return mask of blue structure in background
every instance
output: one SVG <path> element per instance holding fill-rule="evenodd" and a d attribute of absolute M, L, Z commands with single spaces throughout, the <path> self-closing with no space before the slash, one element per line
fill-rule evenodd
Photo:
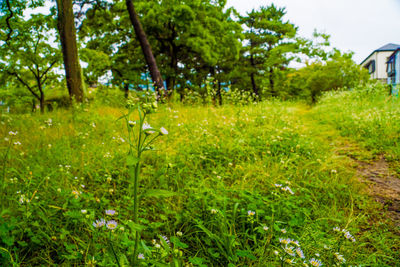
<path fill-rule="evenodd" d="M 147 73 L 141 73 L 140 78 L 140 84 L 130 84 L 129 86 L 129 90 L 149 90 L 153 91 L 155 90 L 150 73 L 146 72 Z M 226 83 L 227 82 L 222 82 L 221 84 L 220 82 L 221 90 L 228 92 L 230 89 L 230 82 Z M 186 81 L 186 86 L 191 87 L 192 85 L 190 81 Z M 164 88 L 169 89 L 165 80 L 164 79 L 163 85 L 164 83 Z M 175 88 L 179 88 L 183 85 L 179 84 L 176 84 L 174 90 Z M 207 85 L 202 83 L 201 88 L 203 88 Z"/>
<path fill-rule="evenodd" d="M 398 47 L 391 55 L 388 59 L 387 64 L 387 69 L 388 79 L 387 83 L 392 86 L 392 95 L 396 95 L 397 96 L 399 95 L 400 77 L 400 47 Z"/>
<path fill-rule="evenodd" d="M 146 83 L 144 84 L 139 84 L 138 87 L 139 88 L 142 90 L 149 90 L 154 91 L 155 89 L 153 85 L 152 79 L 149 72 L 145 73 L 142 73 L 140 78 L 141 78 L 142 81 Z M 166 82 L 164 80 L 164 87 L 167 88 Z"/>

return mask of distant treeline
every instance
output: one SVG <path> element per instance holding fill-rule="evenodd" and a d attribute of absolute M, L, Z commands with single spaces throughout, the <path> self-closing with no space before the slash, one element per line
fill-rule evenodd
<path fill-rule="evenodd" d="M 298 36 L 298 27 L 284 18 L 286 10 L 272 4 L 241 15 L 233 8 L 227 8 L 225 0 L 210 1 L 174 0 L 138 0 L 133 3 L 164 83 L 167 97 L 175 91 L 183 101 L 189 92 L 206 97 L 209 83 L 213 88 L 215 101 L 221 103 L 224 91 L 233 89 L 250 93 L 256 101 L 274 96 L 285 99 L 304 98 L 314 103 L 322 91 L 354 86 L 369 79 L 367 73 L 354 63 L 351 53 L 342 53 L 336 49 L 330 48 L 329 35 L 316 32 L 311 40 Z M 0 79 L 5 86 L 0 89 L 0 96 L 6 103 L 16 96 L 36 99 L 42 104 L 49 95 L 55 95 L 54 88 L 66 93 L 65 80 L 70 97 L 76 89 L 84 94 L 85 86 L 74 80 L 82 79 L 87 86 L 95 86 L 104 83 L 123 89 L 128 97 L 129 90 L 153 82 L 148 73 L 153 73 L 146 55 L 127 11 L 127 3 L 132 1 L 81 0 L 73 1 L 73 12 L 65 12 L 68 0 L 58 0 L 56 6 L 50 1 L 3 1 L 0 5 L 1 46 L 0 51 Z M 66 49 L 69 41 L 65 39 L 67 28 L 59 26 L 72 18 L 75 23 L 77 45 L 83 73 L 78 75 L 79 61 L 70 64 L 76 71 L 66 65 L 69 58 Z M 26 11 L 40 6 L 50 6 L 50 14 L 39 13 L 34 9 L 33 15 L 28 16 Z M 80 94 L 75 92 L 75 98 L 81 102 Z M 64 76 L 59 69 L 67 70 Z M 297 64 L 302 68 L 293 68 Z"/>

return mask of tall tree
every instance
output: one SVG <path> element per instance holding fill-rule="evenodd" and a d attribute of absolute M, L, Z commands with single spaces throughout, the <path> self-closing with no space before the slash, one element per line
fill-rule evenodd
<path fill-rule="evenodd" d="M 226 1 L 222 0 L 215 1 L 203 0 L 196 1 L 188 0 L 165 0 L 161 1 L 151 0 L 149 1 L 140 1 L 137 6 L 140 13 L 143 14 L 142 21 L 151 41 L 155 44 L 154 48 L 156 52 L 158 61 L 161 65 L 161 71 L 166 78 L 166 81 L 168 90 L 176 90 L 181 93 L 188 87 L 200 89 L 204 83 L 208 76 L 213 76 L 216 72 L 212 69 L 221 61 L 226 61 L 233 58 L 238 55 L 240 45 L 240 39 L 241 29 L 239 24 L 230 18 L 233 9 L 225 9 Z M 221 60 L 223 54 L 228 55 L 226 58 Z"/>
<path fill-rule="evenodd" d="M 83 69 L 86 80 L 90 83 L 96 82 L 99 77 L 110 71 L 112 74 L 110 82 L 124 90 L 126 98 L 129 94 L 129 89 L 149 82 L 142 79 L 144 75 L 148 70 L 140 45 L 135 35 L 135 32 L 130 30 L 132 26 L 126 8 L 126 4 L 120 1 L 116 1 L 111 3 L 99 2 L 86 6 L 84 16 L 78 32 L 81 39 L 85 39 L 85 48 L 80 51 L 81 57 L 88 65 Z"/>
<path fill-rule="evenodd" d="M 269 91 L 272 96 L 279 95 L 275 88 L 275 79 L 276 72 L 286 67 L 291 59 L 288 54 L 296 51 L 297 47 L 294 37 L 296 36 L 297 28 L 289 22 L 283 20 L 285 13 L 285 8 L 279 8 L 272 4 L 267 7 L 261 7 L 259 11 L 253 10 L 244 17 L 241 18 L 241 21 L 245 27 L 245 38 L 248 44 L 244 47 L 243 56 L 247 62 L 247 71 L 249 74 L 253 91 L 257 95 L 261 94 L 260 89 L 261 83 L 263 79 L 269 79 Z"/>
<path fill-rule="evenodd" d="M 126 4 L 130 19 L 133 26 L 141 47 L 153 81 L 155 84 L 158 94 L 159 97 L 164 89 L 164 85 L 163 80 L 152 51 L 150 44 L 147 39 L 146 33 L 144 31 L 142 26 L 138 15 L 135 10 L 134 5 L 132 0 L 126 0 Z"/>
<path fill-rule="evenodd" d="M 228 84 L 230 76 L 227 74 L 237 61 L 241 45 L 240 39 L 242 30 L 239 23 L 230 18 L 234 10 L 225 8 L 226 0 L 213 1 L 203 0 L 199 1 L 185 0 L 135 0 L 135 10 L 139 16 L 161 73 L 166 82 L 168 92 L 175 90 L 184 97 L 185 88 L 192 90 L 201 90 L 208 76 L 218 75 L 218 82 Z M 102 51 L 110 57 L 111 62 L 110 68 L 113 74 L 113 83 L 122 87 L 135 85 L 144 84 L 143 75 L 147 71 L 146 64 L 138 39 L 127 30 L 131 22 L 126 11 L 126 4 L 121 8 L 121 1 L 115 1 L 100 8 L 93 6 L 88 9 L 79 34 L 88 41 L 86 48 Z"/>
<path fill-rule="evenodd" d="M 58 65 L 60 60 L 60 53 L 58 49 L 53 47 L 49 38 L 51 38 L 51 26 L 52 18 L 41 14 L 36 15 L 31 15 L 31 18 L 25 21 L 22 20 L 13 24 L 15 32 L 18 32 L 18 36 L 14 36 L 8 43 L 7 50 L 0 49 L 0 73 L 3 77 L 8 77 L 8 82 L 13 82 L 26 89 L 31 93 L 35 100 L 39 101 L 42 114 L 45 109 L 45 86 L 50 82 L 51 77 L 55 75 L 51 70 Z"/>
<path fill-rule="evenodd" d="M 84 97 L 82 77 L 81 68 L 78 55 L 77 43 L 76 36 L 76 30 L 74 20 L 74 15 L 73 11 L 72 0 L 57 0 L 58 20 L 58 27 L 62 49 L 67 86 L 69 92 L 70 98 L 78 102 L 82 102 Z"/>

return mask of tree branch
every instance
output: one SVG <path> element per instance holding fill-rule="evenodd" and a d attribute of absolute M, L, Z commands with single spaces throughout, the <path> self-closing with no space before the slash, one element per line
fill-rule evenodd
<path fill-rule="evenodd" d="M 48 78 L 49 77 L 45 77 L 43 81 L 42 82 L 43 86 L 45 84 Z"/>
<path fill-rule="evenodd" d="M 49 67 L 44 71 L 40 77 L 41 80 L 53 66 L 56 62 L 57 64 L 57 60 L 55 60 L 55 61 L 51 63 Z"/>
<path fill-rule="evenodd" d="M 30 92 L 39 100 L 40 100 L 40 98 L 38 94 L 34 92 L 32 88 L 20 77 L 17 73 L 8 71 L 8 72 L 10 75 L 14 75 L 18 80 L 19 81 L 24 85 L 25 85 Z"/>
<path fill-rule="evenodd" d="M 34 54 L 37 55 L 37 51 L 41 37 L 42 36 L 38 35 L 36 45 L 35 43 L 34 50 Z"/>
<path fill-rule="evenodd" d="M 4 41 L 8 44 L 9 40 L 10 41 L 13 30 L 11 26 L 9 20 L 10 22 L 10 20 L 14 15 L 14 14 L 11 8 L 10 1 L 11 0 L 6 0 L 7 7 L 10 12 L 10 14 L 6 19 L 6 23 L 9 30 L 8 34 L 7 35 L 7 39 Z"/>
<path fill-rule="evenodd" d="M 35 78 L 37 78 L 37 75 L 34 69 L 30 68 L 32 67 L 28 65 L 29 66 L 27 66 L 30 71 L 31 71 Z M 35 64 L 34 61 L 33 63 Z"/>

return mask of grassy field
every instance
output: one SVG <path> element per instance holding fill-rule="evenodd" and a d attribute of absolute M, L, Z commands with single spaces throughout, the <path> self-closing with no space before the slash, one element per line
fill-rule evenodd
<path fill-rule="evenodd" d="M 358 142 L 361 146 L 375 155 L 385 154 L 386 159 L 390 160 L 395 166 L 399 174 L 400 172 L 400 166 L 398 163 L 400 159 L 400 111 L 399 98 L 395 96 L 391 97 L 387 96 L 385 92 L 375 91 L 371 88 L 362 91 L 352 92 L 342 92 L 338 94 L 328 94 L 318 106 L 313 111 L 313 116 L 321 123 L 325 125 L 328 124 L 333 126 L 339 131 L 341 136 L 347 136 Z"/>
<path fill-rule="evenodd" d="M 59 110 L 43 115 L 1 115 L 1 151 L 2 181 L 0 227 L 0 266 L 132 266 L 134 261 L 141 266 L 396 266 L 400 261 L 400 229 L 386 217 L 383 207 L 366 194 L 366 185 L 360 181 L 354 163 L 338 151 L 351 144 L 360 148 L 351 156 L 370 161 L 383 152 L 392 161 L 393 168 L 398 168 L 396 161 L 400 158 L 399 137 L 400 100 L 388 98 L 382 94 L 365 90 L 326 95 L 318 106 L 311 108 L 300 103 L 272 101 L 244 106 L 197 106 L 163 105 L 145 120 L 154 128 L 164 127 L 169 133 L 157 138 L 152 149 L 142 154 L 139 186 L 139 223 L 133 223 L 132 170 L 126 166 L 129 149 L 128 127 L 120 117 L 128 111 L 122 108 L 94 105 L 67 111 Z M 134 259 L 135 231 L 141 232 L 138 260 Z M 103 226 L 102 219 L 109 224 Z"/>

